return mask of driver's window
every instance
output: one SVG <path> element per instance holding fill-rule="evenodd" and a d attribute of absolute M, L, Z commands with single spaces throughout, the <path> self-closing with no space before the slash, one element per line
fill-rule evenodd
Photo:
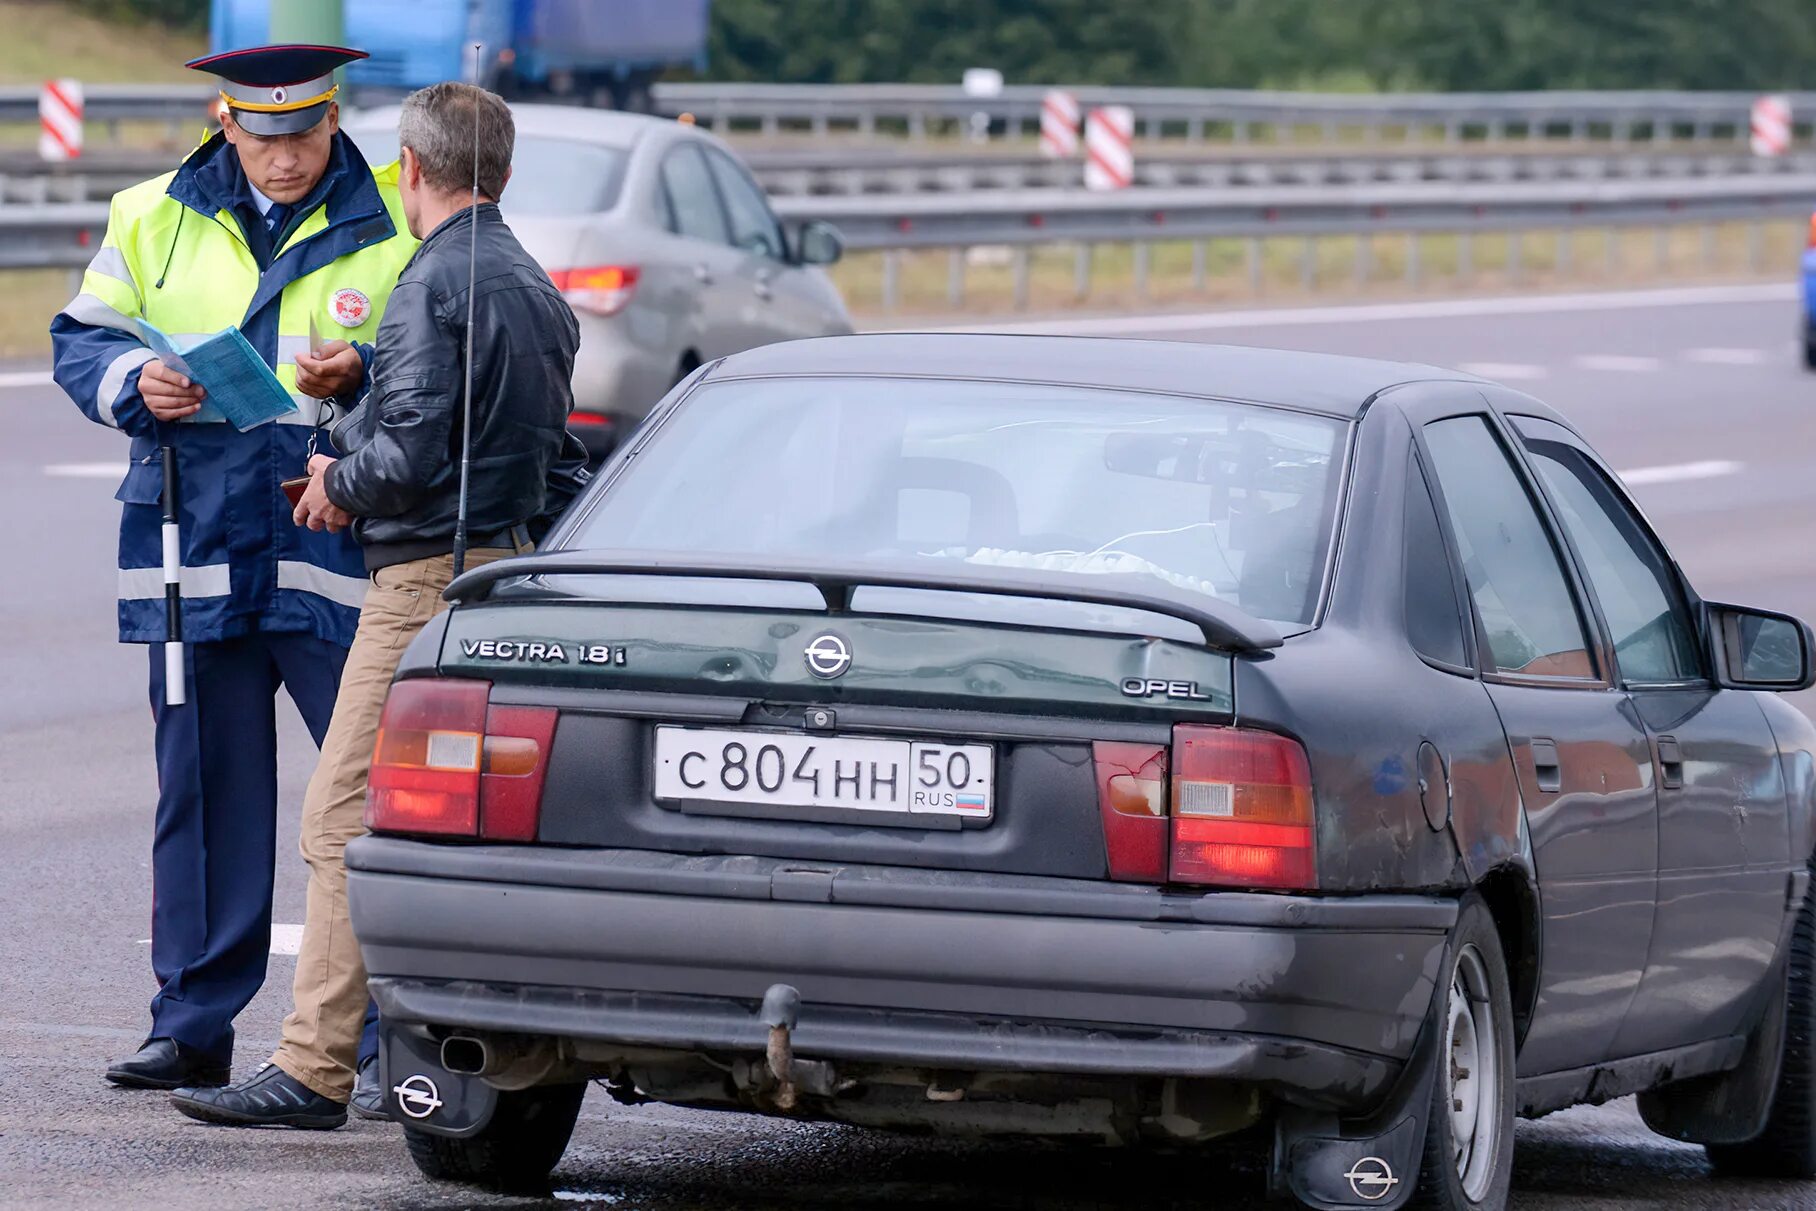
<path fill-rule="evenodd" d="M 1511 459 L 1483 416 L 1471 415 L 1434 422 L 1423 430 L 1435 475 L 1450 517 L 1465 576 L 1487 643 L 1491 667 L 1500 672 L 1533 676 L 1593 679 L 1596 675 L 1584 626 L 1557 552 Z"/>
<path fill-rule="evenodd" d="M 1640 520 L 1598 468 L 1569 439 L 1569 432 L 1551 422 L 1523 417 L 1517 423 L 1534 464 L 1557 507 L 1558 515 L 1578 554 L 1614 642 L 1618 669 L 1627 682 L 1674 683 L 1700 679 L 1703 674 L 1694 630 L 1669 563 Z"/>
<path fill-rule="evenodd" d="M 741 249 L 779 260 L 783 259 L 784 251 L 780 229 L 762 194 L 737 165 L 721 152 L 710 150 L 706 153 L 714 177 L 724 198 L 731 225 L 732 242 Z"/>

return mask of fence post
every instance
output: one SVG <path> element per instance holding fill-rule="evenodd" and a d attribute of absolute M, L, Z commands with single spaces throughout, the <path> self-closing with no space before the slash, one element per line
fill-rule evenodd
<path fill-rule="evenodd" d="M 1763 248 L 1763 225 L 1759 219 L 1749 221 L 1747 233 L 1747 267 L 1750 272 L 1757 272 L 1760 267 Z"/>
<path fill-rule="evenodd" d="M 1354 261 L 1355 282 L 1358 287 L 1365 287 L 1372 276 L 1373 258 L 1372 236 L 1366 233 L 1360 233 L 1356 238 Z"/>
<path fill-rule="evenodd" d="M 1136 296 L 1145 299 L 1148 294 L 1148 286 L 1151 246 L 1145 242 L 1137 242 L 1134 246 L 1134 288 Z"/>
<path fill-rule="evenodd" d="M 1024 244 L 1015 246 L 1013 254 L 1014 292 L 1014 306 L 1016 310 L 1025 310 L 1029 302 L 1030 276 L 1030 251 L 1028 246 Z"/>
<path fill-rule="evenodd" d="M 1705 270 L 1712 268 L 1715 261 L 1716 247 L 1716 230 L 1713 224 L 1706 223 L 1701 226 L 1699 255 L 1701 268 Z"/>
<path fill-rule="evenodd" d="M 1620 265 L 1619 233 L 1617 228 L 1609 227 L 1604 229 L 1604 269 L 1606 277 L 1615 277 L 1619 275 Z"/>
<path fill-rule="evenodd" d="M 1661 226 L 1655 230 L 1654 247 L 1655 271 L 1662 276 L 1668 271 L 1670 260 L 1670 242 L 1671 228 L 1667 226 Z"/>
<path fill-rule="evenodd" d="M 1207 281 L 1207 246 L 1205 241 L 1201 239 L 1194 241 L 1192 248 L 1192 280 L 1194 292 L 1201 293 L 1205 292 Z"/>
<path fill-rule="evenodd" d="M 1300 263 L 1301 286 L 1308 291 L 1315 288 L 1317 280 L 1317 237 L 1308 235 L 1304 239 L 1302 243 Z"/>
<path fill-rule="evenodd" d="M 1262 293 L 1264 286 L 1264 250 L 1261 238 L 1251 237 L 1247 242 L 1246 251 L 1248 275 L 1251 293 L 1257 295 Z"/>
<path fill-rule="evenodd" d="M 1076 299 L 1081 302 L 1088 299 L 1090 292 L 1094 246 L 1087 243 L 1080 243 L 1075 251 L 1074 291 Z"/>
<path fill-rule="evenodd" d="M 1465 282 L 1474 277 L 1474 234 L 1468 230 L 1459 234 L 1457 276 Z"/>
<path fill-rule="evenodd" d="M 1520 231 L 1509 232 L 1507 252 L 1507 271 L 1510 283 L 1520 284 L 1523 274 L 1523 237 Z"/>
<path fill-rule="evenodd" d="M 1555 269 L 1560 277 L 1569 275 L 1573 258 L 1573 233 L 1568 227 L 1559 229 L 1556 235 L 1555 258 Z"/>
<path fill-rule="evenodd" d="M 947 301 L 949 306 L 955 309 L 963 305 L 965 289 L 965 278 L 966 248 L 955 247 L 949 250 L 948 261 Z"/>
<path fill-rule="evenodd" d="M 899 275 L 900 251 L 896 249 L 888 249 L 883 252 L 881 293 L 883 310 L 894 312 L 897 307 L 899 299 Z"/>
<path fill-rule="evenodd" d="M 1421 242 L 1417 232 L 1408 232 L 1405 237 L 1405 265 L 1404 269 L 1406 282 L 1409 287 L 1416 288 L 1420 282 L 1422 269 L 1421 260 Z"/>

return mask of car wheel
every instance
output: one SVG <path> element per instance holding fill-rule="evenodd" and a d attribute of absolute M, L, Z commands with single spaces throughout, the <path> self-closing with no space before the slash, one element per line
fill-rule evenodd
<path fill-rule="evenodd" d="M 1494 921 L 1482 900 L 1472 895 L 1465 900 L 1447 954 L 1446 977 L 1440 996 L 1436 1026 L 1440 1032 L 1437 1075 L 1418 1184 L 1411 1205 L 1433 1211 L 1474 1211 L 1505 1206 L 1511 1181 L 1515 1095 L 1511 994 L 1507 967 Z"/>
<path fill-rule="evenodd" d="M 1806 896 L 1796 921 L 1785 966 L 1786 1019 L 1783 1045 L 1771 1108 L 1762 1131 L 1755 1138 L 1739 1144 L 1707 1145 L 1707 1153 L 1718 1174 L 1729 1176 L 1789 1178 L 1816 1178 L 1816 896 Z"/>
<path fill-rule="evenodd" d="M 405 1127 L 407 1149 L 421 1173 L 434 1180 L 473 1184 L 505 1192 L 533 1192 L 546 1185 L 547 1177 L 565 1154 L 587 1086 L 583 1083 L 546 1086 L 500 1094 L 492 1119 L 475 1135 L 457 1139 Z"/>

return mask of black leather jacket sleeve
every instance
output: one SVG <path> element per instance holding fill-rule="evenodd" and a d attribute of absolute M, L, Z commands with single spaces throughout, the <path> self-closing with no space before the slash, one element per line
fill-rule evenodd
<path fill-rule="evenodd" d="M 564 434 L 563 445 L 549 472 L 543 513 L 531 522 L 529 528 L 532 539 L 539 544 L 565 510 L 586 486 L 592 476 L 588 451 L 580 440 L 569 432 Z"/>
<path fill-rule="evenodd" d="M 451 369 L 463 363 L 458 334 L 438 315 L 437 300 L 426 284 L 404 282 L 391 294 L 379 336 L 379 354 L 374 360 L 375 379 L 364 406 L 378 411 L 367 420 L 371 439 L 330 466 L 323 485 L 331 502 L 357 517 L 385 517 L 401 514 L 419 504 L 449 463 L 460 385 Z"/>

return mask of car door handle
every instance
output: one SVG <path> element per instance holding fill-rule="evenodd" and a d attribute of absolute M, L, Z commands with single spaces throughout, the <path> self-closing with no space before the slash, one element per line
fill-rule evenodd
<path fill-rule="evenodd" d="M 699 263 L 694 266 L 694 276 L 699 284 L 710 285 L 713 281 L 713 275 L 707 264 Z"/>
<path fill-rule="evenodd" d="M 768 271 L 760 271 L 755 278 L 753 289 L 755 294 L 761 299 L 768 300 L 773 299 L 773 288 L 771 282 L 771 276 Z"/>
<path fill-rule="evenodd" d="M 1556 744 L 1548 739 L 1534 738 L 1530 745 L 1535 767 L 1536 785 L 1541 792 L 1556 793 L 1561 790 L 1561 768 Z"/>
<path fill-rule="evenodd" d="M 1680 747 L 1674 737 L 1660 736 L 1657 741 L 1657 755 L 1659 764 L 1661 786 L 1665 789 L 1681 789 L 1683 785 L 1683 759 Z"/>

